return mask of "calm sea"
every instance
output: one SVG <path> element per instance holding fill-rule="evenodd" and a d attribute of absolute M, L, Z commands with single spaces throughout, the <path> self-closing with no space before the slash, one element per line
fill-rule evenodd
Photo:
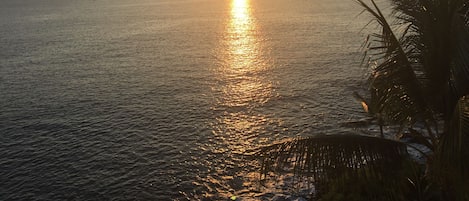
<path fill-rule="evenodd" d="M 351 0 L 66 0 L 0 0 L 0 200 L 225 200 L 232 195 L 249 199 L 269 199 L 283 188 L 274 189 L 262 188 L 257 182 L 257 163 L 246 157 L 253 149 L 284 139 L 317 134 L 333 134 L 354 131 L 341 123 L 363 117 L 359 104 L 355 103 L 351 94 L 364 81 L 364 71 L 360 66 L 360 47 L 365 35 L 359 32 L 368 21 L 356 16 L 362 10 Z"/>

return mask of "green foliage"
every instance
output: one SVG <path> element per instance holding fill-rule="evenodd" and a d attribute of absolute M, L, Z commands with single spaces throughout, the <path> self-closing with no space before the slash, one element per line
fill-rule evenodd
<path fill-rule="evenodd" d="M 318 201 L 341 201 L 345 200 L 350 201 L 360 201 L 364 200 L 383 201 L 440 201 L 441 193 L 437 187 L 426 178 L 425 173 L 425 167 L 422 165 L 410 160 L 405 160 L 401 169 L 395 173 L 392 180 L 384 180 L 377 178 L 371 178 L 365 179 L 358 177 L 348 177 L 346 180 L 336 179 L 320 185 L 320 191 L 317 193 Z"/>
<path fill-rule="evenodd" d="M 403 173 L 404 174 L 400 175 L 401 179 L 401 186 L 404 190 L 400 193 L 407 201 L 411 200 L 418 201 L 439 201 L 441 196 L 441 192 L 437 185 L 429 179 L 426 173 L 426 167 L 413 161 L 408 161 L 403 169 Z"/>
<path fill-rule="evenodd" d="M 369 79 L 369 86 L 372 102 L 376 104 L 377 109 L 389 122 L 401 124 L 412 124 L 419 119 L 431 120 L 439 114 L 443 114 L 445 119 L 449 119 L 457 100 L 464 95 L 469 94 L 469 62 L 468 58 L 469 42 L 469 34 L 465 19 L 466 13 L 462 14 L 461 10 L 464 6 L 464 1 L 460 0 L 433 1 L 423 0 L 390 0 L 396 22 L 391 24 L 383 14 L 374 1 L 370 0 L 368 4 L 363 0 L 356 0 L 374 19 L 383 29 L 379 32 L 371 34 L 365 44 L 365 58 L 369 59 L 363 63 L 372 70 Z"/>
<path fill-rule="evenodd" d="M 406 145 L 401 142 L 360 135 L 324 135 L 301 139 L 297 139 L 261 148 L 257 155 L 262 161 L 262 172 L 265 176 L 271 171 L 280 172 L 291 171 L 297 175 L 305 175 L 315 181 L 319 181 L 323 182 L 340 177 L 356 176 L 363 177 L 368 177 L 387 178 L 394 173 L 394 170 L 398 170 L 400 165 L 399 161 L 407 157 Z M 389 171 L 380 171 L 385 168 Z M 366 171 L 362 171 L 366 167 Z"/>
<path fill-rule="evenodd" d="M 330 194 L 326 192 L 341 191 L 348 201 L 354 196 L 353 194 L 358 193 L 355 197 L 371 196 L 380 197 L 384 186 L 393 184 L 386 189 L 395 189 L 398 185 L 396 180 L 401 178 L 395 176 L 401 174 L 403 163 L 408 160 L 408 154 L 404 143 L 396 141 L 373 137 L 357 135 L 321 135 L 308 138 L 298 139 L 288 141 L 261 148 L 257 153 L 256 157 L 260 158 L 262 166 L 261 171 L 265 179 L 270 172 L 283 173 L 289 172 L 295 174 L 296 176 L 306 178 L 305 181 L 311 181 L 316 185 L 316 189 L 320 195 L 336 197 L 341 194 Z M 376 186 L 364 188 L 367 184 L 374 184 Z M 363 192 L 358 190 L 363 188 Z M 362 182 L 359 186 L 358 182 Z M 369 189 L 376 187 L 376 189 Z"/>
<path fill-rule="evenodd" d="M 407 175 L 404 167 L 408 161 L 406 159 L 404 165 L 396 171 L 392 171 L 392 176 L 390 173 L 386 178 L 372 177 L 364 178 L 358 175 L 352 175 L 345 177 L 338 177 L 325 183 L 318 185 L 320 190 L 316 193 L 320 201 L 331 201 L 335 200 L 339 201 L 346 200 L 354 200 L 359 201 L 363 200 L 386 201 L 401 201 L 408 200 L 404 196 L 408 191 L 413 189 L 409 188 L 405 179 Z M 361 171 L 369 171 L 369 168 L 362 168 Z"/>
<path fill-rule="evenodd" d="M 394 23 L 390 23 L 373 0 L 356 0 L 382 29 L 368 37 L 364 45 L 366 49 L 363 64 L 370 69 L 369 84 L 369 101 L 356 94 L 365 110 L 377 118 L 381 127 L 384 123 L 400 125 L 400 133 L 405 127 L 415 140 L 435 152 L 427 157 L 426 168 L 408 161 L 406 145 L 401 142 L 379 138 L 351 135 L 318 136 L 292 140 L 262 148 L 257 155 L 262 161 L 262 173 L 265 177 L 271 172 L 292 172 L 296 175 L 305 177 L 314 182 L 322 201 L 341 200 L 413 200 L 423 201 L 452 200 L 460 201 L 469 200 L 469 98 L 463 97 L 469 93 L 469 2 L 465 0 L 390 0 L 393 12 Z M 426 129 L 425 133 L 414 128 L 415 123 L 423 123 Z M 439 132 L 438 121 L 444 122 L 444 132 Z"/>
<path fill-rule="evenodd" d="M 440 183 L 446 192 L 451 195 L 452 200 L 469 200 L 469 119 L 469 97 L 463 97 L 458 103 L 453 114 L 453 118 L 449 125 L 448 132 L 442 138 L 436 153 L 435 156 L 435 161 L 433 165 L 433 172 L 434 180 Z"/>
<path fill-rule="evenodd" d="M 370 0 L 370 4 L 365 3 L 365 0 L 356 0 L 375 19 L 382 28 L 381 32 L 370 35 L 365 45 L 368 49 L 364 56 L 369 58 L 367 65 L 371 70 L 369 81 L 370 97 L 369 101 L 382 119 L 390 123 L 408 126 L 409 134 L 418 142 L 436 152 L 428 160 L 428 165 L 432 175 L 431 181 L 439 184 L 445 197 L 452 200 L 469 200 L 468 153 L 467 147 L 469 143 L 467 135 L 469 131 L 467 99 L 462 96 L 469 94 L 469 22 L 468 0 L 448 0 L 440 1 L 418 0 L 391 0 L 393 15 L 396 19 L 395 24 L 390 24 L 377 6 L 374 0 Z M 427 130 L 427 135 L 412 128 L 416 122 L 423 122 Z M 439 116 L 445 124 L 444 132 L 438 133 L 437 121 Z"/>
<path fill-rule="evenodd" d="M 384 201 L 403 201 L 403 199 L 399 197 L 400 193 L 399 186 L 394 185 L 387 183 L 382 182 L 378 180 L 369 181 L 365 181 L 361 179 L 355 179 L 351 178 L 345 183 L 333 182 L 329 182 L 327 190 L 323 195 L 319 195 L 318 201 L 361 201 L 365 200 Z"/>
<path fill-rule="evenodd" d="M 377 22 L 382 28 L 381 32 L 370 35 L 364 45 L 369 48 L 365 53 L 365 57 L 370 59 L 364 64 L 372 70 L 369 80 L 370 87 L 371 101 L 375 111 L 385 118 L 384 119 L 392 123 L 407 124 L 411 124 L 423 116 L 428 116 L 426 108 L 427 104 L 424 98 L 422 87 L 412 67 L 412 63 L 408 57 L 408 50 L 400 44 L 403 39 L 398 37 L 393 31 L 393 29 L 374 1 L 371 1 L 372 5 L 368 5 L 362 0 L 356 0 L 368 13 L 372 15 Z"/>

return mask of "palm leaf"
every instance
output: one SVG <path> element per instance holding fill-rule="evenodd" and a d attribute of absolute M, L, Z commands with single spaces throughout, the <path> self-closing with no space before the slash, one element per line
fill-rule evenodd
<path fill-rule="evenodd" d="M 442 138 L 436 153 L 436 159 L 434 165 L 435 175 L 442 184 L 443 187 L 452 192 L 449 193 L 460 197 L 460 200 L 469 199 L 469 120 L 469 97 L 462 97 L 459 101 L 453 114 L 453 118 L 451 119 L 449 132 L 445 134 Z"/>
<path fill-rule="evenodd" d="M 450 0 L 442 1 L 420 0 L 391 0 L 393 7 L 393 13 L 397 20 L 397 24 L 402 24 L 408 27 L 401 37 L 401 43 L 405 48 L 409 50 L 408 58 L 412 63 L 412 68 L 416 71 L 429 107 L 433 110 L 443 114 L 445 119 L 449 119 L 458 99 L 469 92 L 469 73 L 467 62 L 469 36 L 467 32 L 467 12 L 464 7 L 465 0 Z"/>
<path fill-rule="evenodd" d="M 372 15 L 382 28 L 382 32 L 373 34 L 367 42 L 369 48 L 365 56 L 369 56 L 373 58 L 367 65 L 372 69 L 369 81 L 372 100 L 370 101 L 376 104 L 378 109 L 377 113 L 383 114 L 387 121 L 400 124 L 411 124 L 423 116 L 428 116 L 427 111 L 427 104 L 425 100 L 421 84 L 419 82 L 409 59 L 413 52 L 409 50 L 408 46 L 403 46 L 402 39 L 397 37 L 392 28 L 374 1 L 370 0 L 371 5 L 366 4 L 363 0 L 356 0 L 368 13 Z"/>
<path fill-rule="evenodd" d="M 387 178 L 398 170 L 403 160 L 407 158 L 408 153 L 405 144 L 397 141 L 367 136 L 355 135 L 322 135 L 306 138 L 302 138 L 284 142 L 261 148 L 257 153 L 262 165 L 261 171 L 264 177 L 272 172 L 277 173 L 282 173 L 286 172 L 293 173 L 298 176 L 302 176 L 310 178 L 314 182 L 324 182 L 341 177 L 378 178 Z"/>
<path fill-rule="evenodd" d="M 451 92 L 451 98 L 447 107 L 452 109 L 456 104 L 457 100 L 463 96 L 469 93 L 469 20 L 469 10 L 467 10 L 454 17 L 453 24 L 453 40 L 452 65 L 450 70 L 451 76 L 450 82 Z"/>

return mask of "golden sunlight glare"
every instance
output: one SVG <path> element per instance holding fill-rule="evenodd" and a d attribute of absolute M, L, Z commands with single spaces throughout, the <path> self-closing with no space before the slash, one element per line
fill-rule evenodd
<path fill-rule="evenodd" d="M 245 23 L 249 20 L 249 9 L 250 9 L 248 0 L 233 0 L 232 3 L 232 14 L 233 18 L 237 20 L 238 22 Z"/>
<path fill-rule="evenodd" d="M 226 107 L 235 108 L 248 107 L 248 108 L 263 104 L 271 98 L 272 94 L 272 83 L 266 79 L 261 72 L 270 65 L 262 54 L 262 47 L 260 43 L 262 35 L 258 29 L 250 0 L 231 0 L 229 16 L 226 26 L 223 49 L 220 51 L 223 56 L 223 63 L 218 74 L 225 84 L 221 86 L 221 90 L 224 95 L 220 100 L 220 104 Z M 217 119 L 218 123 L 218 127 L 214 128 L 214 133 L 221 136 L 229 147 L 237 152 L 241 153 L 253 146 L 252 140 L 252 136 L 256 135 L 270 119 L 262 114 L 256 114 L 246 111 L 235 111 L 233 112 L 227 112 Z"/>

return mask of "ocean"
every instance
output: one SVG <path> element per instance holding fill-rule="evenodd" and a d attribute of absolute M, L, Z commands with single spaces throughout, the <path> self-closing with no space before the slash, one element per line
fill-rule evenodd
<path fill-rule="evenodd" d="M 363 87 L 366 71 L 360 65 L 362 55 L 360 47 L 367 33 L 361 30 L 370 20 L 360 14 L 361 8 L 352 0 L 85 0 L 0 0 L 0 200 L 226 200 L 233 195 L 246 200 L 270 200 L 277 195 L 293 193 L 282 187 L 266 187 L 259 184 L 259 165 L 255 159 L 248 157 L 255 149 L 283 140 L 319 134 L 338 134 L 358 131 L 342 124 L 365 117 L 360 105 L 353 100 L 352 93 Z"/>

